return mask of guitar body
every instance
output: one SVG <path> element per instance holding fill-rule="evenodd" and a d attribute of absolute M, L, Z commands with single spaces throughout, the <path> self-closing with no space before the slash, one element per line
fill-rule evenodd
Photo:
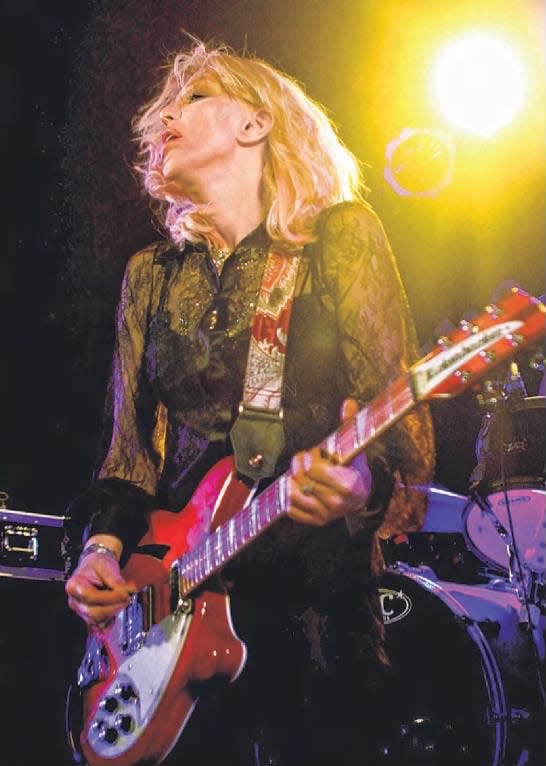
<path fill-rule="evenodd" d="M 243 669 L 246 659 L 246 647 L 235 633 L 231 620 L 229 598 L 218 579 L 210 589 L 202 589 L 191 599 L 179 599 L 177 604 L 172 604 L 172 586 L 168 578 L 172 562 L 205 537 L 209 532 L 243 506 L 249 493 L 249 487 L 234 475 L 231 458 L 226 458 L 212 468 L 201 482 L 189 503 L 179 515 L 158 510 L 151 515 L 149 530 L 123 570 L 124 576 L 135 581 L 139 592 L 129 607 L 118 614 L 113 624 L 105 631 L 89 633 L 85 654 L 79 669 L 78 684 L 83 690 L 83 725 L 80 736 L 81 749 L 90 766 L 132 766 L 136 764 L 157 764 L 168 754 L 184 728 L 196 703 L 201 685 L 216 677 L 234 681 Z"/>

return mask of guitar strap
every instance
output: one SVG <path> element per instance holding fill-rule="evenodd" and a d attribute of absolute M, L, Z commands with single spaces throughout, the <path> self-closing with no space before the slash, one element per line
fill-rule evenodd
<path fill-rule="evenodd" d="M 242 398 L 238 416 L 231 430 L 230 435 L 238 472 L 255 481 L 272 476 L 277 462 L 285 443 L 282 403 L 282 394 L 287 340 L 297 275 L 302 249 L 289 254 L 281 252 L 277 246 L 271 245 L 268 253 L 252 327 Z"/>

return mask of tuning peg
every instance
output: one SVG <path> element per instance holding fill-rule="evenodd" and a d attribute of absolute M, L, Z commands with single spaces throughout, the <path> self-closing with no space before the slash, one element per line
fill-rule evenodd
<path fill-rule="evenodd" d="M 518 346 L 522 343 L 523 339 L 523 335 L 516 333 L 505 334 L 505 339 L 514 347 Z"/>
<path fill-rule="evenodd" d="M 446 350 L 452 346 L 453 345 L 453 341 L 446 336 L 442 334 L 437 340 L 437 344 L 442 350 Z"/>
<path fill-rule="evenodd" d="M 480 356 L 487 364 L 491 364 L 495 360 L 497 355 L 492 351 L 480 351 Z"/>
<path fill-rule="evenodd" d="M 492 303 L 485 307 L 485 311 L 494 318 L 497 319 L 503 314 L 503 311 L 496 304 Z"/>
<path fill-rule="evenodd" d="M 461 379 L 463 383 L 466 383 L 471 379 L 472 375 L 470 372 L 463 370 L 458 370 L 453 374 Z"/>
<path fill-rule="evenodd" d="M 494 291 L 491 298 L 492 303 L 495 304 L 496 301 L 504 296 L 511 291 L 517 291 L 523 289 L 523 287 L 521 283 L 514 279 L 507 279 L 500 283 Z"/>
<path fill-rule="evenodd" d="M 446 318 L 435 327 L 434 334 L 437 338 L 436 345 L 443 351 L 449 348 L 453 345 L 453 341 L 448 336 L 452 334 L 456 330 L 456 326 L 451 321 Z M 430 347 L 428 351 L 433 350 Z"/>
<path fill-rule="evenodd" d="M 459 324 L 460 328 L 465 332 L 469 334 L 475 334 L 479 332 L 479 327 L 466 319 L 462 319 Z"/>

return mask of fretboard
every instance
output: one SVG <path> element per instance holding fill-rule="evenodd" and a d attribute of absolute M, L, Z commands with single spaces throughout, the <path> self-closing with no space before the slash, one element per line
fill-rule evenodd
<path fill-rule="evenodd" d="M 194 589 L 219 570 L 266 529 L 287 512 L 287 484 L 290 473 L 286 472 L 270 485 L 227 522 L 221 525 L 176 562 L 180 575 L 180 590 L 183 596 L 189 595 Z M 415 403 L 411 388 L 409 375 L 404 375 L 392 384 L 380 395 L 323 441 L 319 447 L 339 464 L 347 464 L 412 408 Z"/>

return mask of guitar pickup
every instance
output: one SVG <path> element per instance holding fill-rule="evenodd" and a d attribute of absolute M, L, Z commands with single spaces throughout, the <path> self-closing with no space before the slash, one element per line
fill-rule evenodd
<path fill-rule="evenodd" d="M 170 591 L 170 609 L 171 613 L 180 612 L 184 614 L 190 614 L 193 610 L 193 599 L 183 596 L 181 585 L 181 575 L 179 563 L 176 560 L 171 566 L 169 579 Z"/>

